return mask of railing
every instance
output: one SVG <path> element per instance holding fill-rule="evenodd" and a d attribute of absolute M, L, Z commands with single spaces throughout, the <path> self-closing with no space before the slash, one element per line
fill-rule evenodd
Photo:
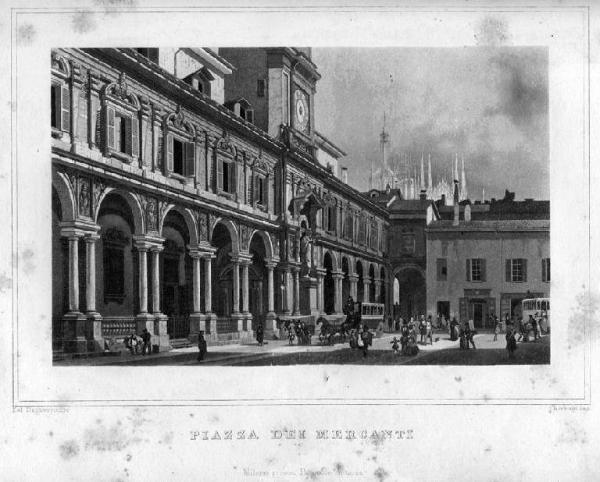
<path fill-rule="evenodd" d="M 134 317 L 103 317 L 102 322 L 102 337 L 117 337 L 126 336 L 136 332 L 136 322 Z"/>
<path fill-rule="evenodd" d="M 171 338 L 184 338 L 188 336 L 190 331 L 189 320 L 189 315 L 172 315 L 168 317 L 167 324 L 167 332 Z"/>
<path fill-rule="evenodd" d="M 381 303 L 368 303 L 364 302 L 366 303 L 362 303 L 362 317 L 366 316 L 383 317 L 385 310 L 385 305 Z"/>
<path fill-rule="evenodd" d="M 223 333 L 238 332 L 238 324 L 237 320 L 232 319 L 229 317 L 217 317 L 217 333 Z"/>

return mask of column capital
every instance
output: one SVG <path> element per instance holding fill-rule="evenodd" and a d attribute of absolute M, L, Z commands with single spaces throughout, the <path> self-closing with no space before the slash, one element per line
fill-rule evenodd
<path fill-rule="evenodd" d="M 60 222 L 59 226 L 61 230 L 61 236 L 65 237 L 72 236 L 76 236 L 80 237 L 87 234 L 97 234 L 100 230 L 100 226 L 92 221 L 78 220 L 72 221 Z"/>
<path fill-rule="evenodd" d="M 357 282 L 359 280 L 359 276 L 358 275 L 353 273 L 348 275 L 348 278 L 350 282 Z"/>
<path fill-rule="evenodd" d="M 278 263 L 274 260 L 266 260 L 265 262 L 265 266 L 268 270 L 272 270 L 276 268 Z"/>
<path fill-rule="evenodd" d="M 318 276 L 326 276 L 327 270 L 324 268 L 316 268 L 317 277 Z"/>
<path fill-rule="evenodd" d="M 372 281 L 371 280 L 370 278 L 363 278 L 363 283 L 366 285 L 370 285 Z"/>
<path fill-rule="evenodd" d="M 344 274 L 343 271 L 332 271 L 332 277 L 335 279 L 342 279 L 344 278 Z"/>
<path fill-rule="evenodd" d="M 250 254 L 246 253 L 238 253 L 230 252 L 229 255 L 233 263 L 242 265 L 245 264 L 250 264 L 252 261 L 252 257 Z"/>
<path fill-rule="evenodd" d="M 153 249 L 161 249 L 165 238 L 147 235 L 133 235 L 133 245 L 139 250 L 143 250 L 147 251 Z"/>
<path fill-rule="evenodd" d="M 94 243 L 98 240 L 100 239 L 100 235 L 96 233 L 88 233 L 90 234 L 85 234 L 84 237 L 85 242 L 90 243 Z"/>

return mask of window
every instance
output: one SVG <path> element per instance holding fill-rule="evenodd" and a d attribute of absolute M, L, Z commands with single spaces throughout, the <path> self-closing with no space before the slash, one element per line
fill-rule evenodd
<path fill-rule="evenodd" d="M 219 159 L 217 162 L 217 186 L 219 191 L 225 193 L 233 194 L 236 192 L 235 185 L 235 164 L 232 160 L 224 159 Z"/>
<path fill-rule="evenodd" d="M 107 121 L 107 133 L 106 137 L 107 145 L 107 149 L 109 153 L 115 153 L 131 157 L 137 157 L 139 151 L 138 121 L 132 114 L 117 110 L 112 106 L 108 105 L 106 109 Z"/>
<path fill-rule="evenodd" d="M 366 242 L 366 220 L 362 216 L 359 220 L 359 234 L 358 232 L 359 240 L 359 244 L 364 245 Z"/>
<path fill-rule="evenodd" d="M 472 258 L 474 259 L 466 259 L 466 267 L 467 281 L 477 282 L 481 282 L 486 281 L 486 264 L 484 259 Z"/>
<path fill-rule="evenodd" d="M 68 86 L 63 84 L 52 84 L 51 89 L 51 128 L 65 132 L 69 132 L 70 128 L 70 92 Z"/>
<path fill-rule="evenodd" d="M 506 262 L 506 282 L 523 282 L 527 281 L 527 259 L 507 259 Z"/>
<path fill-rule="evenodd" d="M 545 282 L 550 282 L 550 258 L 546 258 L 542 259 L 542 281 Z"/>
<path fill-rule="evenodd" d="M 250 108 L 249 105 L 247 106 L 240 104 L 240 108 L 239 106 L 240 111 L 239 113 L 240 117 L 251 123 L 253 123 L 254 119 L 254 113 L 253 109 Z"/>
<path fill-rule="evenodd" d="M 347 209 L 346 211 L 344 227 L 344 235 L 346 239 L 351 240 L 353 239 L 353 226 L 354 218 L 351 210 Z"/>
<path fill-rule="evenodd" d="M 257 82 L 257 97 L 263 97 L 265 96 L 266 84 L 264 79 L 258 79 Z"/>
<path fill-rule="evenodd" d="M 445 258 L 438 258 L 437 261 L 437 281 L 447 281 L 447 259 Z"/>
<path fill-rule="evenodd" d="M 323 227 L 327 232 L 334 233 L 336 230 L 336 208 L 335 204 L 331 203 L 326 205 L 325 209 L 323 210 L 324 218 L 324 223 Z"/>
<path fill-rule="evenodd" d="M 167 173 L 185 177 L 195 177 L 195 146 L 193 142 L 185 142 L 181 137 L 176 137 L 170 132 L 167 136 Z"/>
<path fill-rule="evenodd" d="M 258 174 L 254 176 L 254 201 L 256 205 L 262 206 L 266 206 L 266 180 L 264 176 Z"/>

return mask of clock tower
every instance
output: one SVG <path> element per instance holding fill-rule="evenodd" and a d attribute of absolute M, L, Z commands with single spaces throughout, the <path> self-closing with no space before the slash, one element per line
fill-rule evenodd
<path fill-rule="evenodd" d="M 251 105 L 254 112 L 254 123 L 275 138 L 279 137 L 282 124 L 289 127 L 298 145 L 312 146 L 314 130 L 314 96 L 316 92 L 316 84 L 320 77 L 316 65 L 311 61 L 311 48 L 279 47 L 275 48 L 221 48 L 218 53 L 235 66 L 235 71 L 225 79 L 225 95 L 226 101 L 243 98 Z"/>

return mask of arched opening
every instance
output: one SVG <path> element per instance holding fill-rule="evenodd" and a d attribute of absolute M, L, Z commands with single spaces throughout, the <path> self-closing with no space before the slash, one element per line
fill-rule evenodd
<path fill-rule="evenodd" d="M 323 265 L 326 270 L 326 273 L 324 279 L 324 310 L 326 314 L 331 314 L 335 312 L 335 290 L 334 279 L 332 274 L 333 268 L 333 260 L 331 254 L 328 252 L 326 252 L 323 259 Z"/>
<path fill-rule="evenodd" d="M 233 246 L 234 242 L 231 233 L 224 223 L 218 222 L 215 226 L 212 234 L 211 243 L 216 249 L 214 264 L 212 271 L 212 307 L 218 318 L 217 332 L 221 333 L 237 331 L 237 321 L 234 327 L 230 318 L 233 311 L 233 265 L 230 254 L 235 251 Z M 238 300 L 241 300 L 241 284 Z M 240 310 L 239 305 L 236 311 Z"/>
<path fill-rule="evenodd" d="M 356 274 L 358 275 L 357 288 L 357 301 L 363 302 L 365 301 L 364 292 L 364 281 L 363 266 L 361 262 L 357 260 L 356 267 Z"/>
<path fill-rule="evenodd" d="M 350 274 L 348 258 L 343 256 L 342 261 L 342 269 L 344 276 L 342 282 L 342 301 L 344 304 L 350 295 L 350 283 L 349 276 Z"/>
<path fill-rule="evenodd" d="M 193 270 L 191 257 L 186 254 L 186 247 L 190 241 L 190 235 L 185 221 L 182 215 L 174 210 L 170 210 L 163 221 L 162 235 L 165 240 L 163 250 L 160 256 L 161 282 L 161 312 L 167 316 L 167 332 L 171 339 L 184 338 L 189 335 L 189 316 L 193 309 Z"/>
<path fill-rule="evenodd" d="M 52 188 L 52 297 L 52 331 L 53 349 L 59 349 L 64 336 L 64 331 L 62 323 L 62 316 L 68 311 L 68 246 L 66 241 L 61 236 L 59 223 L 63 221 L 62 208 L 58 194 L 53 186 Z"/>
<path fill-rule="evenodd" d="M 100 238 L 97 245 L 96 268 L 97 281 L 96 286 L 96 303 L 98 310 L 103 316 L 103 324 L 109 325 L 111 321 L 120 322 L 124 319 L 132 321 L 135 313 L 139 311 L 138 280 L 138 258 L 133 249 L 133 235 L 135 231 L 132 211 L 124 197 L 117 193 L 111 192 L 102 199 L 98 214 L 97 223 L 100 227 Z"/>
<path fill-rule="evenodd" d="M 396 274 L 396 278 L 398 282 L 398 308 L 400 315 L 405 319 L 415 318 L 426 313 L 425 280 L 423 272 L 416 268 L 405 268 Z"/>
<path fill-rule="evenodd" d="M 267 271 L 265 266 L 265 262 L 267 257 L 267 249 L 264 238 L 257 232 L 253 236 L 250 243 L 249 250 L 252 259 L 248 274 L 249 282 L 249 310 L 252 315 L 252 329 L 256 330 L 260 322 L 265 326 L 265 318 L 268 306 L 268 300 Z"/>
<path fill-rule="evenodd" d="M 380 270 L 380 277 L 381 281 L 380 296 L 379 303 L 386 304 L 386 273 L 384 268 L 382 267 Z"/>
<path fill-rule="evenodd" d="M 380 300 L 377 300 L 375 295 L 376 291 L 375 282 L 375 270 L 373 265 L 371 264 L 369 268 L 369 277 L 370 281 L 369 288 L 369 298 L 370 302 L 377 302 Z"/>

